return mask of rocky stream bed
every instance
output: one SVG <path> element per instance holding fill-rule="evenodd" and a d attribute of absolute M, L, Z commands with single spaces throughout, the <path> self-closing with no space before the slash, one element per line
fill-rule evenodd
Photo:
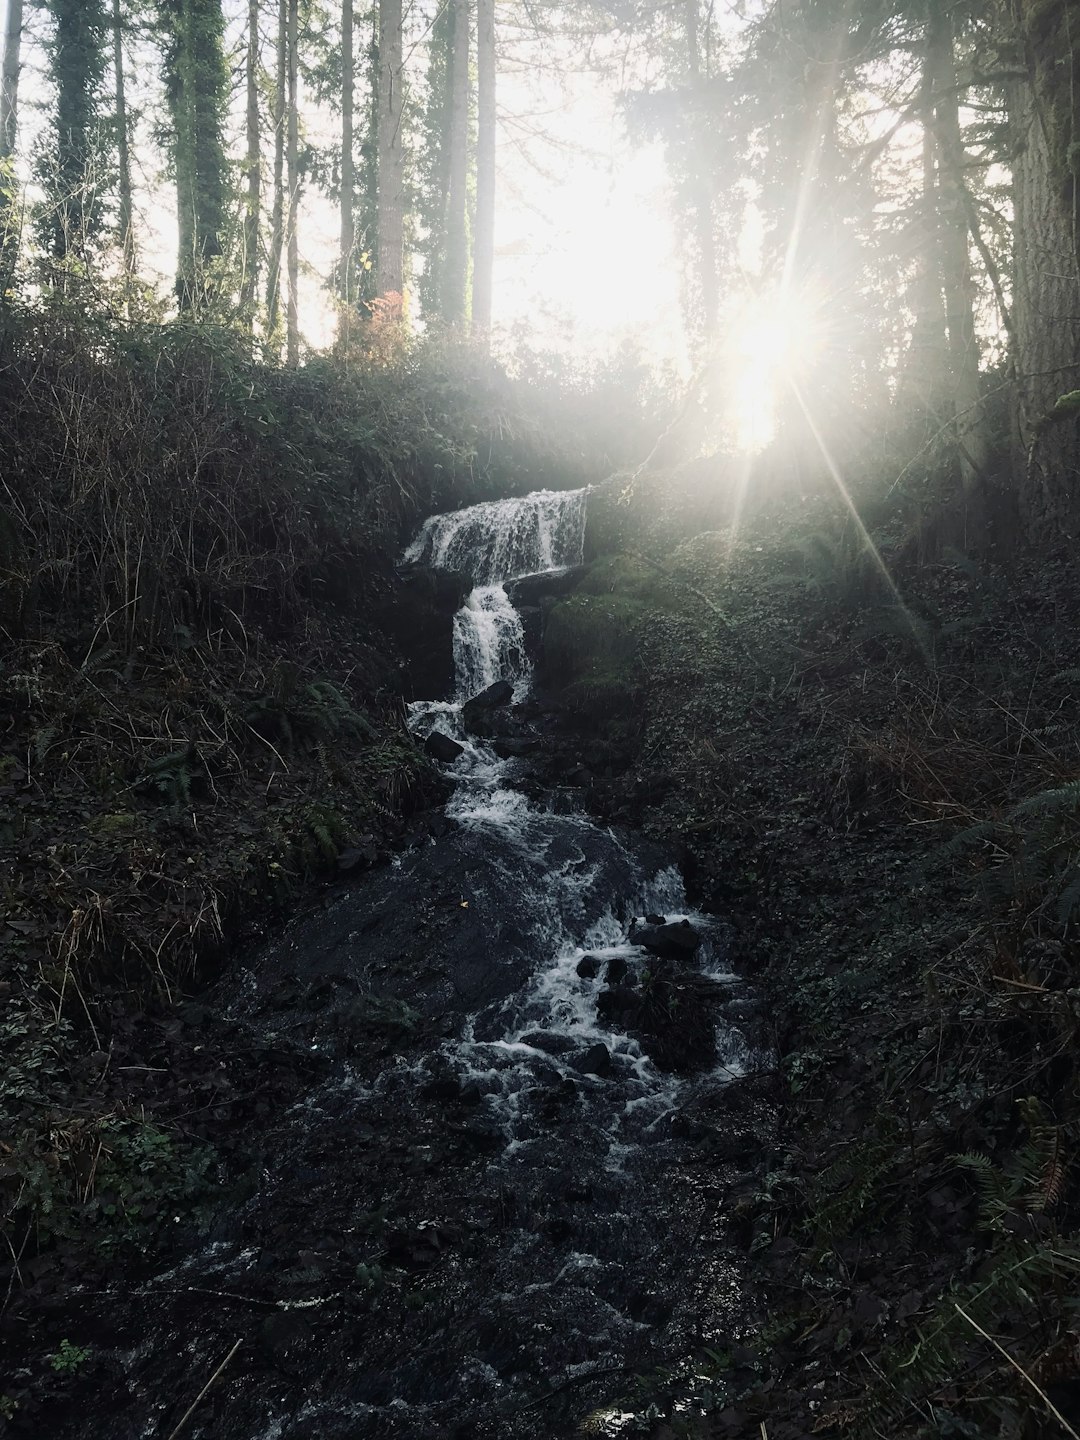
<path fill-rule="evenodd" d="M 148 1066 L 190 1065 L 222 1164 L 221 1183 L 196 1222 L 178 1214 L 169 1243 L 138 1265 L 124 1263 L 38 1293 L 33 1345 L 56 1354 L 67 1339 L 85 1358 L 12 1423 L 14 1432 L 121 1440 L 178 1434 L 246 1440 L 396 1436 L 545 1437 L 571 1433 L 591 1414 L 594 1434 L 636 1431 L 638 1378 L 739 1335 L 746 1309 L 729 1216 L 752 1180 L 770 1116 L 746 1072 L 755 1070 L 753 995 L 730 967 L 724 921 L 692 910 L 671 857 L 639 837 L 594 823 L 582 810 L 576 763 L 548 742 L 558 706 L 532 693 L 532 662 L 543 603 L 581 558 L 586 495 L 546 492 L 430 519 L 406 557 L 415 569 L 467 573 L 474 584 L 453 620 L 454 691 L 414 701 L 409 724 L 446 768 L 453 794 L 411 849 L 364 876 L 231 965 L 212 990 L 161 1023 L 144 1046 Z"/>

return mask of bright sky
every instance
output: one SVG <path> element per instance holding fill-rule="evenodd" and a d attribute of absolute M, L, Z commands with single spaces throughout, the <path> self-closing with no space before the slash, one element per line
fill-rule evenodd
<path fill-rule="evenodd" d="M 549 63 L 535 76 L 519 63 L 500 77 L 494 309 L 496 329 L 508 335 L 527 326 L 534 346 L 602 353 L 630 338 L 661 359 L 685 359 L 679 305 L 680 270 L 661 147 L 633 148 L 625 137 L 614 89 Z M 174 195 L 151 135 L 160 105 L 156 55 L 150 47 L 132 45 L 128 57 L 129 102 L 139 112 L 134 149 L 140 264 L 167 294 L 172 283 L 176 243 Z M 304 196 L 300 225 L 302 330 L 310 344 L 325 345 L 333 334 L 332 308 L 324 285 L 335 261 L 338 229 L 336 207 L 310 186 Z M 24 46 L 20 146 L 25 180 L 32 178 L 26 160 L 43 128 L 49 92 L 42 44 L 47 26 L 41 14 L 29 11 Z M 427 63 L 425 40 L 431 0 L 411 6 L 406 47 L 415 84 L 421 82 Z M 225 0 L 237 74 L 241 71 L 246 3 Z M 318 144 L 330 141 L 337 123 L 329 112 L 301 103 L 309 133 Z M 242 154 L 242 94 L 233 110 L 233 154 Z"/>

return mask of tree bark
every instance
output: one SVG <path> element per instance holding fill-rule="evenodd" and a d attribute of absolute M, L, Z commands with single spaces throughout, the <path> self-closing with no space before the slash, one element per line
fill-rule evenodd
<path fill-rule="evenodd" d="M 937 194 L 938 236 L 947 330 L 951 396 L 962 490 L 971 528 L 978 533 L 982 526 L 982 495 L 987 469 L 987 451 L 980 382 L 980 352 L 974 324 L 974 286 L 970 260 L 968 219 L 962 186 L 966 158 L 961 131 L 951 12 L 943 6 L 929 5 L 927 66 L 934 100 L 934 135 L 939 159 Z"/>
<path fill-rule="evenodd" d="M 377 132 L 378 154 L 377 289 L 379 297 L 401 296 L 404 286 L 403 223 L 404 197 L 403 140 L 402 129 L 403 103 L 402 0 L 379 0 L 379 66 Z"/>
<path fill-rule="evenodd" d="M 1030 81 L 1015 84 L 1009 97 L 1015 156 L 1013 167 L 1014 245 L 1013 304 L 1016 367 L 1015 462 L 1022 514 L 1028 534 L 1043 545 L 1080 533 L 1080 419 L 1056 406 L 1059 398 L 1080 389 L 1080 277 L 1078 271 L 1077 185 L 1073 165 L 1080 134 L 1080 28 L 1075 5 L 1050 5 L 1018 0 L 1015 11 L 1025 45 Z"/>
<path fill-rule="evenodd" d="M 210 267 L 222 252 L 225 223 L 226 156 L 223 125 L 230 80 L 223 48 L 224 19 L 221 0 L 164 0 L 161 7 L 170 20 L 170 46 L 166 64 L 167 96 L 173 127 L 173 154 L 177 187 L 179 246 L 176 288 L 180 309 L 196 308 L 207 299 L 216 282 Z"/>
<path fill-rule="evenodd" d="M 274 352 L 280 356 L 280 315 L 281 275 L 284 244 L 285 188 L 285 145 L 287 78 L 287 0 L 278 0 L 278 19 L 275 79 L 272 117 L 274 130 L 273 195 L 267 281 L 267 339 Z"/>
<path fill-rule="evenodd" d="M 123 47 L 123 21 L 121 0 L 113 0 L 112 11 L 115 94 L 115 115 L 118 167 L 118 222 L 129 311 L 132 303 L 132 287 L 136 274 L 136 258 L 130 154 Z"/>
<path fill-rule="evenodd" d="M 496 193 L 496 53 L 495 0 L 477 0 L 477 162 L 472 304 L 472 323 L 474 332 L 482 344 L 489 343 L 492 320 Z"/>
<path fill-rule="evenodd" d="M 692 149 L 688 162 L 693 171 L 691 178 L 691 203 L 698 276 L 698 286 L 703 339 L 707 348 L 715 341 L 718 327 L 719 305 L 719 292 L 710 180 L 695 157 Z M 696 110 L 701 79 L 700 28 L 699 0 L 684 0 L 684 21 L 692 110 Z"/>
<path fill-rule="evenodd" d="M 299 26 L 298 0 L 288 0 L 287 50 L 288 54 L 287 141 L 287 173 L 288 195 L 287 250 L 288 282 L 286 356 L 288 365 L 294 367 L 299 364 L 299 297 L 298 211 L 300 194 L 298 136 L 298 64 Z"/>
<path fill-rule="evenodd" d="M 449 190 L 448 197 L 446 259 L 441 310 L 443 320 L 452 325 L 462 325 L 465 320 L 469 255 L 467 211 L 469 66 L 470 40 L 470 0 L 454 0 L 454 28 L 450 83 Z"/>
<path fill-rule="evenodd" d="M 240 302 L 242 322 L 250 332 L 254 328 L 255 308 L 258 280 L 262 174 L 261 139 L 258 98 L 259 40 L 259 0 L 248 0 L 248 37 L 246 63 L 246 189 L 243 240 L 243 271 L 241 281 Z"/>
<path fill-rule="evenodd" d="M 12 170 L 17 137 L 18 95 L 21 67 L 21 49 L 23 22 L 23 0 L 8 0 L 3 55 L 0 64 L 0 306 L 4 303 L 10 289 L 18 255 L 19 239 L 17 231 L 17 188 Z"/>
<path fill-rule="evenodd" d="M 341 323 L 342 336 L 347 335 L 354 297 L 355 202 L 354 131 L 354 103 L 355 81 L 353 0 L 343 0 L 341 29 L 342 39 L 342 138 L 339 267 L 339 295 L 343 308 Z"/>
<path fill-rule="evenodd" d="M 14 155 L 17 133 L 18 105 L 18 93 L 21 68 L 21 48 L 23 24 L 23 0 L 8 0 L 2 64 L 0 68 L 0 162 L 8 160 Z"/>

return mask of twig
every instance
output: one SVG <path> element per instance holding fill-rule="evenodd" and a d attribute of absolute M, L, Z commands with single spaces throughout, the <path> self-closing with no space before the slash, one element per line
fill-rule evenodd
<path fill-rule="evenodd" d="M 958 1303 L 954 1302 L 954 1308 L 983 1338 L 987 1340 L 1020 1375 L 1025 1381 L 1039 1396 L 1067 1433 L 1075 1440 L 1080 1440 L 1078 1433 L 1055 1406 L 1046 1393 L 1028 1373 L 1004 1348 L 997 1340 L 986 1332 Z"/>
<path fill-rule="evenodd" d="M 176 1440 L 199 1404 L 227 1366 L 242 1344 L 242 1338 L 237 1340 L 186 1411 L 177 1425 L 170 1433 L 167 1440 Z"/>

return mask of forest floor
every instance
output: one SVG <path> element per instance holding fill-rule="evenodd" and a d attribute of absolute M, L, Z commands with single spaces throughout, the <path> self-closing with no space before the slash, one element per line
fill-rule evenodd
<path fill-rule="evenodd" d="M 735 539 L 720 529 L 685 540 L 655 530 L 598 550 L 575 592 L 548 611 L 546 682 L 567 710 L 563 745 L 598 816 L 644 829 L 680 854 L 694 897 L 736 927 L 736 962 L 760 989 L 781 1117 L 780 1133 L 724 1197 L 762 1299 L 758 1323 L 650 1384 L 647 1432 L 791 1440 L 814 1434 L 1033 1438 L 1080 1428 L 1080 1325 L 1073 1302 L 1080 1265 L 1080 1190 L 1073 1161 L 1080 1111 L 1077 1039 L 1080 963 L 1072 921 L 1080 893 L 1079 571 L 1065 559 L 975 566 L 958 554 L 918 568 L 905 562 L 902 541 L 881 543 L 895 592 L 823 501 L 760 515 Z M 258 936 L 326 874 L 368 865 L 428 830 L 423 812 L 439 789 L 393 715 L 389 658 L 331 625 L 285 654 L 237 655 L 211 676 L 183 655 L 151 672 L 79 664 L 59 645 L 27 647 L 3 675 L 12 719 L 1 762 L 10 851 L 3 1047 L 6 1135 L 0 1157 L 14 1318 L 61 1303 L 73 1268 L 156 1246 L 164 1215 L 197 1207 L 220 1145 L 243 1151 L 245 1131 L 299 1082 L 268 1054 L 216 1054 L 230 1037 L 154 967 L 162 946 L 183 932 L 194 964 Z M 1 1392 L 0 1429 L 15 1411 L 24 1431 L 46 1384 L 61 1385 L 80 1357 L 59 1350 Z M 103 953 L 123 957 L 110 976 L 99 968 Z"/>
<path fill-rule="evenodd" d="M 1080 1195 L 1074 1162 L 1080 1107 L 1077 1037 L 1080 965 L 1075 918 L 1080 892 L 1079 570 L 1044 558 L 977 567 L 959 553 L 917 568 L 904 562 L 902 541 L 881 547 L 896 589 L 827 503 L 818 501 L 758 516 L 735 540 L 727 528 L 676 544 L 657 532 L 599 553 L 577 592 L 549 616 L 548 674 L 574 708 L 579 733 L 609 736 L 590 787 L 593 811 L 679 846 L 694 897 L 735 925 L 737 962 L 760 987 L 779 1064 L 781 1129 L 776 1145 L 729 1194 L 763 1301 L 757 1326 L 697 1359 L 694 1380 L 658 1384 L 654 1402 L 670 1418 L 657 1433 L 798 1440 L 809 1435 L 1012 1437 L 1075 1434 L 1080 1422 L 1080 1324 L 1073 1299 L 1080 1262 Z"/>

